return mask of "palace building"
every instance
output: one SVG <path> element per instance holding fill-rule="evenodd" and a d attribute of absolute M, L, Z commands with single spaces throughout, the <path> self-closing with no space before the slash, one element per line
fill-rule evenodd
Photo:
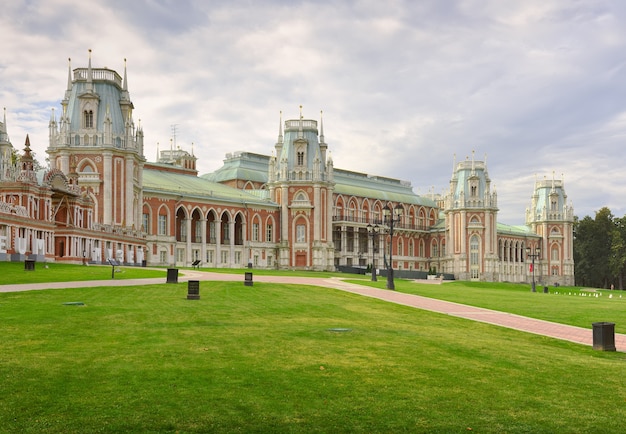
<path fill-rule="evenodd" d="M 415 195 L 410 182 L 334 167 L 324 133 L 323 121 L 305 118 L 300 107 L 299 117 L 279 122 L 276 144 L 268 146 L 268 156 L 243 151 L 227 154 L 222 167 L 213 173 L 198 175 L 195 154 L 177 148 L 160 151 L 156 162 L 148 162 L 144 154 L 144 132 L 134 121 L 126 68 L 122 76 L 108 68 L 92 68 L 90 55 L 87 67 L 68 69 L 68 79 L 58 118 L 53 110 L 49 124 L 48 168 L 36 170 L 27 136 L 23 150 L 15 149 L 9 139 L 5 115 L 0 127 L 0 261 L 26 260 L 105 264 L 111 258 L 128 265 L 189 266 L 196 261 L 204 267 L 327 270 L 385 270 L 391 265 L 399 276 L 424 277 L 430 273 L 463 280 L 530 282 L 571 285 L 574 281 L 573 247 L 573 207 L 568 203 L 562 180 L 544 180 L 529 186 L 530 202 L 523 225 L 512 226 L 498 222 L 497 195 L 488 174 L 486 161 L 477 161 L 472 157 L 454 164 L 448 191 L 443 195 Z M 394 210 L 393 237 L 385 211 Z"/>

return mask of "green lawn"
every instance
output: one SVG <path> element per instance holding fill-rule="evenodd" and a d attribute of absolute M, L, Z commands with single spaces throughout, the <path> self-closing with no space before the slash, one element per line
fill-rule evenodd
<path fill-rule="evenodd" d="M 46 263 L 36 263 L 34 271 L 26 271 L 23 262 L 0 262 L 0 285 L 31 283 L 100 280 L 110 280 L 112 276 L 112 267 L 108 265 L 76 265 L 50 262 Z M 243 274 L 248 271 L 253 271 L 255 275 L 273 275 L 296 276 L 323 277 L 337 276 L 346 277 L 355 276 L 340 273 L 324 272 L 255 269 L 251 270 L 246 268 L 234 269 L 218 268 L 200 268 L 201 271 L 235 274 Z M 121 266 L 116 269 L 113 279 L 128 279 L 166 277 L 166 267 L 155 267 L 145 268 L 130 266 Z M 180 274 L 184 274 L 185 270 L 192 270 L 192 267 L 180 267 Z"/>
<path fill-rule="evenodd" d="M 53 433 L 135 432 L 140 433 L 267 432 L 360 432 L 521 433 L 624 432 L 626 425 L 625 387 L 626 359 L 623 353 L 594 351 L 589 347 L 401 306 L 326 288 L 257 283 L 247 288 L 240 282 L 200 282 L 201 300 L 186 300 L 186 283 L 117 288 L 108 287 L 0 293 L 0 432 Z M 552 297 L 567 302 L 567 297 Z"/>
<path fill-rule="evenodd" d="M 594 322 L 615 322 L 615 332 L 626 333 L 626 291 L 618 291 L 598 290 L 593 292 L 584 289 L 569 287 L 550 287 L 548 295 L 543 293 L 543 287 L 533 294 L 529 285 L 505 283 L 464 282 L 458 281 L 440 284 L 429 284 L 397 279 L 395 284 L 398 291 L 449 301 L 496 310 L 549 321 L 578 326 L 591 329 Z M 363 280 L 351 280 L 352 282 L 384 288 L 385 282 L 374 282 Z"/>
<path fill-rule="evenodd" d="M 35 265 L 35 270 L 25 270 L 24 262 L 0 262 L 0 285 L 52 282 L 84 281 L 95 280 L 112 280 L 112 267 L 107 265 L 75 265 L 51 262 L 45 263 L 37 262 Z M 120 279 L 153 278 L 166 276 L 166 270 L 152 269 L 137 267 L 131 267 L 122 266 L 117 267 L 113 279 Z"/>

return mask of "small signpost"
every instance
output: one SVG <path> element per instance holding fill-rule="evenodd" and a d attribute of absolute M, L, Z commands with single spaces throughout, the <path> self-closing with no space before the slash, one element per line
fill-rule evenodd
<path fill-rule="evenodd" d="M 120 265 L 119 261 L 115 260 L 117 259 L 109 258 L 108 261 L 112 267 L 112 279 L 114 279 L 115 267 Z"/>

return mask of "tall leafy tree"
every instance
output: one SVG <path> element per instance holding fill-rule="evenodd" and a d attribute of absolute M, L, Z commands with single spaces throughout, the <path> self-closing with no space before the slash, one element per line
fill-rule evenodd
<path fill-rule="evenodd" d="M 614 227 L 611 236 L 611 254 L 609 262 L 609 266 L 617 288 L 620 289 L 624 289 L 623 285 L 626 268 L 626 216 L 624 217 L 614 219 Z"/>
<path fill-rule="evenodd" d="M 595 220 L 588 216 L 579 221 L 575 222 L 575 229 L 576 237 L 574 245 L 574 251 L 576 267 L 576 283 L 580 285 L 604 288 L 608 288 L 613 279 L 612 269 L 610 265 L 610 259 L 612 255 L 612 246 L 613 232 L 615 228 L 614 218 L 609 208 L 605 207 L 596 212 Z"/>

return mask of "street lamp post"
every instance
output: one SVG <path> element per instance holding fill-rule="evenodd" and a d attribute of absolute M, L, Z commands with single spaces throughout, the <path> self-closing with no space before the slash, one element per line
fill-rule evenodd
<path fill-rule="evenodd" d="M 379 227 L 376 223 L 373 227 L 371 224 L 368 224 L 367 227 L 368 232 L 372 239 L 372 256 L 371 281 L 377 281 L 375 261 L 376 242 L 379 229 Z"/>
<path fill-rule="evenodd" d="M 399 205 L 391 209 L 388 204 L 383 208 L 384 221 L 388 225 L 390 238 L 389 260 L 387 274 L 387 281 L 386 288 L 391 290 L 395 290 L 395 287 L 393 273 L 394 273 L 393 266 L 393 261 L 392 257 L 393 253 L 393 244 L 394 224 L 400 222 L 403 210 L 401 206 Z"/>
<path fill-rule="evenodd" d="M 535 259 L 539 259 L 541 252 L 541 248 L 539 247 L 535 247 L 534 250 L 527 246 L 526 251 L 526 255 L 531 258 L 532 284 L 531 291 L 536 293 L 535 272 Z"/>

